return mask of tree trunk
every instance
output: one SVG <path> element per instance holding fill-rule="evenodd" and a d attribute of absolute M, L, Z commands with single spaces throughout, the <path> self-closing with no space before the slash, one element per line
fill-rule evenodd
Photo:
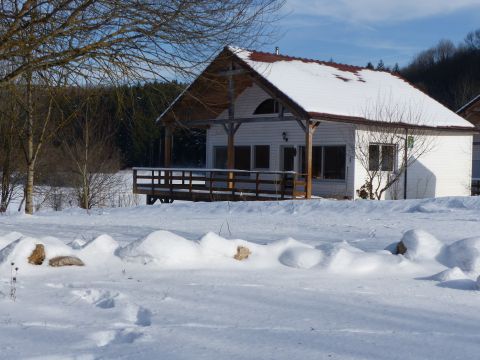
<path fill-rule="evenodd" d="M 25 213 L 28 214 L 33 214 L 33 204 L 34 182 L 34 164 L 35 163 L 31 162 L 28 164 L 27 171 L 27 181 L 25 193 Z"/>
<path fill-rule="evenodd" d="M 6 150 L 5 158 L 3 162 L 2 180 L 2 184 L 0 204 L 0 212 L 6 212 L 9 203 L 10 193 L 10 181 L 11 177 L 10 168 L 10 152 L 8 148 L 4 150 Z"/>
<path fill-rule="evenodd" d="M 27 84 L 26 88 L 27 94 L 26 93 L 27 101 L 27 154 L 26 152 L 27 160 L 27 181 L 25 191 L 25 214 L 33 214 L 33 204 L 34 182 L 34 169 L 35 165 L 34 152 L 34 134 L 33 127 L 34 125 L 33 116 L 32 75 L 30 72 L 27 76 Z"/>

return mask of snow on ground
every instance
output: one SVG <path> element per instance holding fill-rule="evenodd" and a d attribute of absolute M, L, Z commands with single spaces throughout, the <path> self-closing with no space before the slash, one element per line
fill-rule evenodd
<path fill-rule="evenodd" d="M 13 359 L 320 359 L 477 359 L 480 348 L 480 292 L 476 283 L 480 270 L 480 197 L 380 202 L 323 200 L 238 203 L 179 203 L 86 211 L 70 208 L 61 212 L 42 211 L 32 216 L 11 213 L 0 218 L 0 358 Z M 50 268 L 47 260 L 58 255 L 76 255 L 86 263 L 84 267 Z M 41 266 L 29 265 L 26 259 L 38 242 L 45 245 L 47 261 Z M 9 299 L 11 262 L 18 266 L 16 301 Z M 246 246 L 253 252 L 247 260 L 240 262 L 232 258 L 238 246 Z M 390 252 L 400 240 L 408 247 L 404 256 L 397 256 Z"/>

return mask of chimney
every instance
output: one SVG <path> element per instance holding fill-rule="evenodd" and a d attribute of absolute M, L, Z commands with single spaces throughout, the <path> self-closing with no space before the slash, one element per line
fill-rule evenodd
<path fill-rule="evenodd" d="M 278 55 L 280 54 L 279 49 L 279 48 L 277 45 L 275 48 L 275 54 Z"/>

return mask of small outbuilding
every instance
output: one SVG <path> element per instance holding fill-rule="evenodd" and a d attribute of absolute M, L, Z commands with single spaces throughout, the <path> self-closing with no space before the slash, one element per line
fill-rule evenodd
<path fill-rule="evenodd" d="M 475 132 L 475 126 L 413 86 L 396 74 L 347 65 L 236 48 L 227 46 L 157 120 L 165 129 L 165 166 L 161 168 L 134 168 L 134 192 L 146 194 L 149 203 L 178 199 L 203 201 L 226 200 L 261 200 L 321 197 L 348 198 L 362 197 L 387 199 L 469 195 L 471 183 L 472 137 Z M 172 134 L 176 128 L 206 128 L 206 169 L 171 168 Z"/>

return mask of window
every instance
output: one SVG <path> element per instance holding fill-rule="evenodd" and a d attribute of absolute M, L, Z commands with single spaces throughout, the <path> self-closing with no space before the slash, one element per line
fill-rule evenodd
<path fill-rule="evenodd" d="M 255 145 L 254 148 L 254 168 L 259 169 L 269 169 L 270 167 L 270 162 L 269 164 L 270 156 L 270 146 L 268 145 Z"/>
<path fill-rule="evenodd" d="M 386 171 L 393 171 L 395 164 L 395 145 L 391 144 L 370 144 L 369 147 L 369 171 L 379 171 L 377 170 Z"/>
<path fill-rule="evenodd" d="M 312 178 L 323 179 L 328 179 L 345 180 L 346 153 L 346 146 L 312 146 Z M 306 172 L 306 164 L 305 147 L 301 146 L 301 171 L 304 175 Z"/>
<path fill-rule="evenodd" d="M 241 170 L 250 170 L 250 165 L 251 161 L 250 156 L 250 146 L 235 146 L 234 168 Z M 214 146 L 214 168 L 219 169 L 228 169 L 228 150 L 227 146 Z"/>
<path fill-rule="evenodd" d="M 324 169 L 323 173 L 324 175 L 324 179 L 345 179 L 346 153 L 346 146 L 325 146 L 324 149 Z"/>
<path fill-rule="evenodd" d="M 214 148 L 214 168 L 219 169 L 226 169 L 227 167 L 227 158 L 228 160 L 227 151 L 227 147 L 225 146 L 217 146 L 215 147 Z"/>
<path fill-rule="evenodd" d="M 266 114 L 274 114 L 279 112 L 279 106 L 278 102 L 273 99 L 268 99 L 264 101 L 263 101 L 255 110 L 253 114 L 255 115 Z"/>
<path fill-rule="evenodd" d="M 312 146 L 312 177 L 315 178 L 322 178 L 322 147 L 320 146 Z M 305 147 L 301 145 L 301 173 L 304 174 L 306 173 L 306 160 Z"/>
<path fill-rule="evenodd" d="M 235 169 L 242 170 L 250 170 L 251 168 L 251 157 L 250 146 L 235 146 L 235 163 L 234 165 Z"/>

